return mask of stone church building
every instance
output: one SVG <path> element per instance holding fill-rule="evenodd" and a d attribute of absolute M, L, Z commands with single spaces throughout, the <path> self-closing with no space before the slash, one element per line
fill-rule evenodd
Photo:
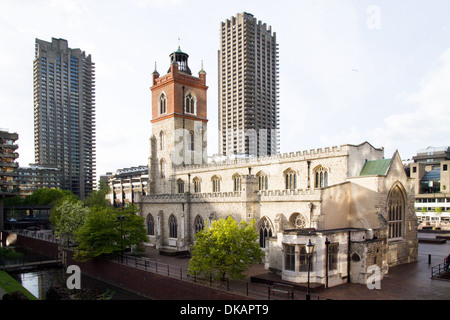
<path fill-rule="evenodd" d="M 311 262 L 311 281 L 332 286 L 347 282 L 364 283 L 376 266 L 381 277 L 388 272 L 389 267 L 417 260 L 418 252 L 417 225 L 414 209 L 414 185 L 405 173 L 399 154 L 395 152 L 390 159 L 384 159 L 384 148 L 376 148 L 367 142 L 358 144 L 254 158 L 231 159 L 214 162 L 207 162 L 207 95 L 206 74 L 202 68 L 197 77 L 192 75 L 188 65 L 188 55 L 179 49 L 170 55 L 171 63 L 168 73 L 162 76 L 155 70 L 151 89 L 152 97 L 152 122 L 147 190 L 140 198 L 141 215 L 145 218 L 148 232 L 148 244 L 162 250 L 189 251 L 194 241 L 196 232 L 210 225 L 213 220 L 231 216 L 236 220 L 255 221 L 261 247 L 266 252 L 264 264 L 267 269 L 281 275 L 285 281 L 307 282 L 307 263 L 305 245 L 310 240 L 315 246 Z"/>

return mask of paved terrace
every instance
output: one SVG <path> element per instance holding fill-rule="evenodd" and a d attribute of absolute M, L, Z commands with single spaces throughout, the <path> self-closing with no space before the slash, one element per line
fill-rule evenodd
<path fill-rule="evenodd" d="M 366 285 L 349 283 L 329 288 L 312 288 L 312 299 L 353 300 L 450 300 L 450 280 L 440 279 L 431 279 L 431 268 L 444 262 L 445 257 L 450 253 L 450 239 L 445 244 L 419 243 L 419 260 L 415 262 L 390 268 L 387 276 L 386 274 L 381 282 L 381 289 L 368 289 Z M 263 300 L 267 299 L 267 285 L 250 282 L 250 277 L 255 276 L 268 277 L 276 281 L 281 281 L 281 277 L 277 277 L 269 274 L 262 265 L 256 265 L 246 272 L 247 278 L 242 283 L 249 282 L 250 290 L 249 297 Z M 160 270 L 165 268 L 165 264 L 188 269 L 189 259 L 160 255 L 156 249 L 151 248 L 147 248 L 145 255 L 151 260 L 161 263 Z M 297 285 L 294 294 L 294 300 L 304 300 L 306 295 L 306 287 L 300 288 Z M 419 232 L 419 238 L 435 238 L 436 234 L 432 233 L 423 233 Z M 270 297 L 276 299 L 288 299 L 280 295 Z M 431 263 L 429 263 L 429 255 L 431 255 Z M 177 273 L 176 268 L 171 273 Z"/>

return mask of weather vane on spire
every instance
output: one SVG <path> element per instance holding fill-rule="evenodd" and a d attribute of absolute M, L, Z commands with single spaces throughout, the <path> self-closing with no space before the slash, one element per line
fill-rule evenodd
<path fill-rule="evenodd" d="M 178 35 L 178 49 L 180 49 L 180 35 Z"/>

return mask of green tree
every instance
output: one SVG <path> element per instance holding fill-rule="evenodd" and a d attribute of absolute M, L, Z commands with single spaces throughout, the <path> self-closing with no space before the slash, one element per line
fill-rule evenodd
<path fill-rule="evenodd" d="M 5 205 L 54 205 L 60 201 L 61 199 L 68 198 L 78 199 L 78 197 L 73 194 L 70 190 L 64 190 L 52 188 L 52 189 L 42 188 L 35 191 L 31 194 L 26 196 L 23 198 L 20 196 L 5 199 Z"/>
<path fill-rule="evenodd" d="M 133 205 L 122 211 L 111 207 L 104 207 L 96 206 L 91 208 L 82 227 L 76 231 L 76 240 L 79 244 L 76 252 L 74 258 L 79 261 L 85 261 L 90 260 L 101 255 L 106 255 L 120 253 L 123 249 L 132 248 L 136 251 L 141 251 L 143 248 L 142 243 L 148 240 L 144 224 L 144 219 L 136 214 L 136 209 Z M 125 218 L 120 222 L 117 217 L 122 216 Z"/>
<path fill-rule="evenodd" d="M 211 227 L 201 231 L 196 234 L 196 240 L 192 252 L 192 257 L 189 264 L 189 271 L 192 273 L 203 274 L 207 276 L 211 275 L 216 278 L 223 279 L 227 276 L 233 279 L 246 277 L 242 273 L 249 268 L 252 264 L 261 262 L 263 254 L 258 242 L 258 235 L 255 229 L 255 222 L 253 221 L 249 224 L 244 221 L 236 222 L 231 216 L 226 219 L 222 219 L 212 222 Z"/>
<path fill-rule="evenodd" d="M 98 190 L 95 190 L 91 192 L 85 200 L 85 205 L 89 207 L 93 207 L 97 206 L 102 207 L 111 207 L 111 205 L 106 198 L 106 195 L 110 192 L 110 188 L 107 183 L 107 182 L 103 180 L 99 180 L 99 186 Z"/>
<path fill-rule="evenodd" d="M 77 198 L 71 191 L 67 190 L 56 189 L 52 188 L 53 189 L 47 189 L 43 188 L 35 191 L 30 195 L 25 197 L 25 204 L 42 205 L 53 205 L 57 203 L 61 199 L 66 197 L 73 198 Z"/>
<path fill-rule="evenodd" d="M 74 238 L 76 232 L 84 223 L 86 217 L 89 211 L 89 209 L 85 207 L 81 200 L 76 200 L 70 197 L 66 197 L 66 198 L 53 207 L 51 211 L 50 221 L 56 236 L 60 237 L 69 238 Z"/>

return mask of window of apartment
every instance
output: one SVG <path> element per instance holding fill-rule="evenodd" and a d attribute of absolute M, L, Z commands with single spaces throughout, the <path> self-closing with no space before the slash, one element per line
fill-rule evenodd
<path fill-rule="evenodd" d="M 443 171 L 447 171 L 448 169 L 448 165 L 447 164 L 443 164 Z"/>

